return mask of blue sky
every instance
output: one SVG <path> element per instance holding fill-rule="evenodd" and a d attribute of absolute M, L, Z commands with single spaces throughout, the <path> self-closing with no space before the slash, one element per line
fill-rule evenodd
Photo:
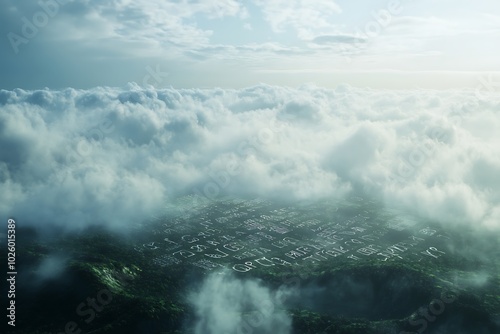
<path fill-rule="evenodd" d="M 494 0 L 466 1 L 395 0 L 391 1 L 304 0 L 300 1 L 268 0 L 239 1 L 233 0 L 178 1 L 148 0 L 139 2 L 126 0 L 57 0 L 27 1 L 3 0 L 0 15 L 0 89 L 22 88 L 31 89 L 47 87 L 57 89 L 65 87 L 86 88 L 97 86 L 124 86 L 128 81 L 158 87 L 224 87 L 239 88 L 260 83 L 295 86 L 308 82 L 332 88 L 341 83 L 373 88 L 412 88 L 419 87 L 438 88 L 475 87 L 479 77 L 499 71 L 500 3 Z"/>

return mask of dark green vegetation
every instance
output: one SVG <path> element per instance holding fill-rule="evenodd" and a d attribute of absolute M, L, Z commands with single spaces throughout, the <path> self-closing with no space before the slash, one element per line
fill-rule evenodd
<path fill-rule="evenodd" d="M 498 236 L 480 236 L 470 231 L 445 230 L 432 222 L 419 222 L 398 212 L 384 210 L 378 203 L 357 197 L 341 202 L 324 201 L 319 203 L 283 204 L 260 201 L 228 200 L 213 202 L 196 201 L 196 206 L 187 206 L 180 201 L 176 209 L 145 223 L 139 223 L 121 236 L 98 229 L 87 230 L 80 233 L 39 239 L 33 231 L 18 228 L 18 284 L 16 333 L 63 333 L 69 328 L 68 333 L 167 333 L 192 333 L 196 316 L 186 297 L 211 273 L 226 269 L 242 280 L 258 278 L 271 290 L 286 289 L 293 292 L 280 304 L 291 315 L 294 333 L 500 333 L 500 281 Z M 58 275 L 42 274 L 41 263 L 52 263 L 50 259 L 58 259 L 50 270 L 65 269 Z M 260 333 L 257 327 L 252 329 L 253 333 Z"/>

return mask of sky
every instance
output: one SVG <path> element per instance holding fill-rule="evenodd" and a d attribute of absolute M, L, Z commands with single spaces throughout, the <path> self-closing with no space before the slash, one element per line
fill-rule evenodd
<path fill-rule="evenodd" d="M 454 0 L 360 0 L 355 2 L 346 0 L 254 0 L 242 1 L 232 0 L 176 1 L 154 0 L 135 1 L 127 0 L 53 0 L 30 1 L 2 0 L 0 15 L 0 89 L 89 88 L 100 86 L 124 87 L 129 81 L 144 86 L 187 88 L 242 88 L 261 83 L 296 87 L 305 82 L 333 88 L 343 83 L 361 87 L 384 88 L 442 88 L 475 87 L 483 76 L 500 73 L 499 51 L 500 25 L 500 4 L 497 0 L 460 1 Z"/>

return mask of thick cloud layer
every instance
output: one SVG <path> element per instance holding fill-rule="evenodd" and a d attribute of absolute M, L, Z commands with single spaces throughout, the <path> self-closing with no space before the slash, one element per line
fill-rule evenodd
<path fill-rule="evenodd" d="M 194 328 L 194 334 L 225 334 L 236 333 L 287 334 L 291 332 L 291 318 L 285 311 L 278 295 L 254 280 L 239 280 L 227 272 L 220 272 L 209 275 L 198 291 L 190 295 L 190 301 L 195 310 L 197 318 Z"/>
<path fill-rule="evenodd" d="M 483 91 L 379 91 L 339 86 L 334 91 L 306 85 L 296 89 L 260 85 L 239 90 L 217 89 L 145 89 L 131 83 L 127 89 L 101 88 L 81 90 L 0 91 L 0 213 L 37 226 L 53 225 L 74 228 L 95 224 L 117 227 L 150 217 L 179 195 L 194 194 L 212 199 L 224 195 L 247 195 L 286 199 L 304 199 L 343 195 L 352 190 L 385 199 L 389 205 L 400 205 L 421 216 L 448 223 L 495 228 L 500 227 L 500 97 Z"/>

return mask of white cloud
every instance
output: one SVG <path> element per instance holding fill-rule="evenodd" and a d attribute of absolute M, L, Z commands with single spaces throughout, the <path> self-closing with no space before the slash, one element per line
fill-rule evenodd
<path fill-rule="evenodd" d="M 338 26 L 334 24 L 333 16 L 341 12 L 340 6 L 333 1 L 329 0 L 307 0 L 296 1 L 274 0 L 256 0 L 255 2 L 262 10 L 265 19 L 270 25 L 274 32 L 280 33 L 285 32 L 287 28 L 291 28 L 297 33 L 299 38 L 306 40 L 312 39 L 317 35 L 321 33 L 330 33 Z"/>
<path fill-rule="evenodd" d="M 278 293 L 271 291 L 256 280 L 239 280 L 227 272 L 220 272 L 209 275 L 204 281 L 199 290 L 191 294 L 189 299 L 195 310 L 197 317 L 194 327 L 194 334 L 209 334 L 250 333 L 256 332 L 264 334 L 284 334 L 291 333 L 291 317 L 285 312 Z"/>
<path fill-rule="evenodd" d="M 94 47 L 98 44 L 100 49 L 115 44 L 115 48 L 121 45 L 120 50 L 127 53 L 132 52 L 144 57 L 146 51 L 154 54 L 155 46 L 163 51 L 169 50 L 170 55 L 174 54 L 173 49 L 178 48 L 182 49 L 208 45 L 212 31 L 205 29 L 199 28 L 196 22 L 198 16 L 210 19 L 218 19 L 229 16 L 236 16 L 244 19 L 248 14 L 246 9 L 241 2 L 235 0 L 211 1 L 172 1 L 150 0 L 139 3 L 127 0 L 107 1 L 86 0 L 81 2 L 71 1 L 60 7 L 60 12 L 51 23 L 47 29 L 51 29 L 53 37 L 57 39 L 79 41 L 84 44 L 91 43 Z M 59 33 L 62 29 L 64 34 Z"/>
<path fill-rule="evenodd" d="M 309 199 L 344 195 L 351 190 L 364 191 L 378 198 L 384 198 L 388 205 L 403 205 L 408 211 L 449 224 L 465 224 L 498 228 L 500 207 L 500 137 L 498 133 L 500 98 L 493 94 L 476 94 L 472 91 L 380 91 L 343 86 L 330 90 L 308 85 L 297 89 L 260 85 L 239 90 L 221 89 L 144 89 L 131 84 L 127 89 L 101 88 L 82 90 L 0 91 L 0 213 L 37 226 L 53 225 L 77 228 L 93 224 L 117 227 L 148 218 L 177 196 L 197 192 L 213 198 L 224 194 L 289 199 Z"/>

